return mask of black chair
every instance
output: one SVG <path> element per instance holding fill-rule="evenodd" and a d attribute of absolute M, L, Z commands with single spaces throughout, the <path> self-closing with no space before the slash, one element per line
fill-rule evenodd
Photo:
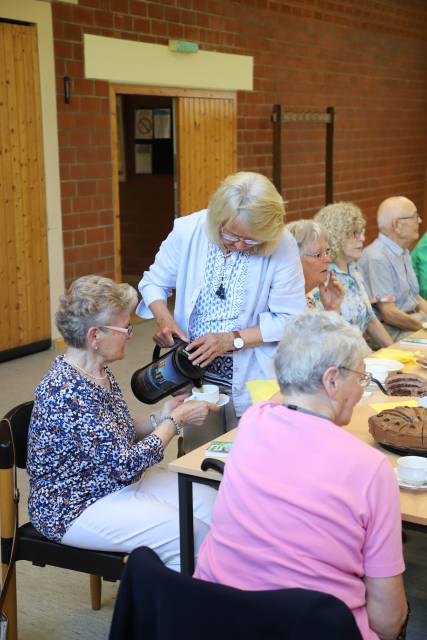
<path fill-rule="evenodd" d="M 108 640 L 169 640 L 173 638 L 184 638 L 188 640 L 235 640 L 239 638 L 250 640 L 363 640 L 351 611 L 342 601 L 329 594 L 303 589 L 282 589 L 270 591 L 246 591 L 193 578 L 166 568 L 155 552 L 146 547 L 140 547 L 130 554 L 120 585 Z"/>
<path fill-rule="evenodd" d="M 102 578 L 112 582 L 120 579 L 127 554 L 80 549 L 51 541 L 39 533 L 29 521 L 18 527 L 17 516 L 17 502 L 19 498 L 19 491 L 16 482 L 15 466 L 26 469 L 28 432 L 33 404 L 33 402 L 26 402 L 10 410 L 0 422 L 0 502 L 2 570 L 4 579 L 11 559 L 16 519 L 16 527 L 15 560 L 27 560 L 38 566 L 49 565 L 90 574 L 91 603 L 93 609 L 100 609 Z M 16 576 L 14 565 L 11 579 L 5 597 L 3 610 L 8 619 L 8 640 L 15 640 L 17 632 Z"/>

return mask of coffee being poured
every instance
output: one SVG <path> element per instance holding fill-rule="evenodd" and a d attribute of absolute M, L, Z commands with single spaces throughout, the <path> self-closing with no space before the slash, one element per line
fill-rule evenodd
<path fill-rule="evenodd" d="M 157 344 L 153 351 L 153 358 L 152 362 L 134 372 L 131 379 L 131 387 L 134 394 L 142 403 L 154 404 L 191 383 L 198 388 L 202 385 L 203 368 L 195 365 L 189 360 L 186 348 L 189 343 L 179 340 L 169 350 L 160 357 L 160 348 Z"/>

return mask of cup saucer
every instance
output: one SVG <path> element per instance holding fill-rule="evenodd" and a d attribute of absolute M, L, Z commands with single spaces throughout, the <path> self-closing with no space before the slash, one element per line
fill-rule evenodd
<path fill-rule="evenodd" d="M 229 403 L 230 397 L 226 394 L 220 394 L 218 402 L 216 403 L 218 407 L 220 407 L 224 406 Z"/>
<path fill-rule="evenodd" d="M 427 478 L 422 485 L 415 485 L 400 479 L 397 471 L 397 467 L 394 470 L 398 483 L 399 487 L 409 489 L 413 491 L 427 490 Z"/>
<path fill-rule="evenodd" d="M 219 399 L 215 404 L 219 407 L 225 406 L 229 402 L 230 398 L 227 394 L 219 394 Z M 184 400 L 184 402 L 190 401 L 191 400 L 195 400 L 195 399 L 192 395 Z"/>

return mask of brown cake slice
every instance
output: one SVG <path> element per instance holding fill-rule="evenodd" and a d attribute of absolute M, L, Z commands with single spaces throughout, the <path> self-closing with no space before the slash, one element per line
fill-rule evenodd
<path fill-rule="evenodd" d="M 384 384 L 388 395 L 397 396 L 416 396 L 418 397 L 427 395 L 427 380 L 414 374 L 410 374 L 397 372 L 389 374 Z"/>
<path fill-rule="evenodd" d="M 405 449 L 412 449 L 427 452 L 427 409 L 422 407 L 411 407 L 404 406 L 391 409 L 385 410 L 369 418 L 369 430 L 374 439 L 379 443 Z M 424 442 L 424 434 L 426 439 Z"/>

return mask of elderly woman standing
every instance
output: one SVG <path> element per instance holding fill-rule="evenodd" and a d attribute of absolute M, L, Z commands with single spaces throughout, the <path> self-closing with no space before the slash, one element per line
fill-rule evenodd
<path fill-rule="evenodd" d="M 285 204 L 274 186 L 265 176 L 250 172 L 242 172 L 227 177 L 212 197 L 208 209 L 176 219 L 173 230 L 161 246 L 154 263 L 138 285 L 143 299 L 136 312 L 144 318 L 155 318 L 158 328 L 153 340 L 163 346 L 172 345 L 174 335 L 189 341 L 190 360 L 206 369 L 205 380 L 223 385 L 232 396 L 237 417 L 251 404 L 245 384 L 247 380 L 272 378 L 272 357 L 287 321 L 305 308 L 304 279 L 295 239 L 284 228 Z M 167 298 L 176 289 L 174 316 L 168 311 Z M 210 432 L 209 438 L 217 434 Z"/>
<path fill-rule="evenodd" d="M 297 242 L 304 274 L 307 305 L 308 309 L 318 308 L 322 310 L 331 310 L 339 312 L 345 293 L 344 289 L 333 273 L 328 271 L 330 263 L 328 244 L 328 233 L 321 225 L 312 220 L 297 220 L 286 225 L 286 229 L 290 231 Z M 314 298 L 314 293 L 318 293 L 318 298 Z"/>
<path fill-rule="evenodd" d="M 359 207 L 350 202 L 340 202 L 323 207 L 317 214 L 314 219 L 326 229 L 329 236 L 328 242 L 332 262 L 329 269 L 342 284 L 345 290 L 345 295 L 341 308 L 341 314 L 348 322 L 359 327 L 362 333 L 366 332 L 376 345 L 380 347 L 390 346 L 393 342 L 392 338 L 375 315 L 358 268 L 357 263 L 362 253 L 364 243 L 366 222 Z"/>
<path fill-rule="evenodd" d="M 195 577 L 248 590 L 263 590 L 296 587 L 323 591 L 339 598 L 351 608 L 364 640 L 395 639 L 406 617 L 407 609 L 402 577 L 403 567 L 399 490 L 393 470 L 385 456 L 340 427 L 349 423 L 354 406 L 360 399 L 370 376 L 364 372 L 364 342 L 359 331 L 335 313 L 313 311 L 293 319 L 287 325 L 275 359 L 277 378 L 285 401 L 283 405 L 271 401 L 255 404 L 241 417 L 238 433 L 228 458 L 224 476 L 213 512 L 211 529 L 201 548 Z"/>
<path fill-rule="evenodd" d="M 136 305 L 138 295 L 132 287 L 98 276 L 85 276 L 76 280 L 62 298 L 55 320 L 67 346 L 65 354 L 58 357 L 37 388 L 34 407 L 29 431 L 28 468 L 30 479 L 29 513 L 32 523 L 43 535 L 57 542 L 84 548 L 129 552 L 137 546 L 145 545 L 154 549 L 168 566 L 179 570 L 179 531 L 176 475 L 152 467 L 162 460 L 165 447 L 180 430 L 183 424 L 202 425 L 210 408 L 217 411 L 216 406 L 203 402 L 183 402 L 184 396 L 166 402 L 162 410 L 151 416 L 132 420 L 118 385 L 108 365 L 123 358 L 125 347 L 132 334 L 130 315 Z M 208 530 L 211 510 L 216 492 L 208 487 L 199 486 L 200 492 L 196 497 L 195 526 L 198 547 Z"/>

